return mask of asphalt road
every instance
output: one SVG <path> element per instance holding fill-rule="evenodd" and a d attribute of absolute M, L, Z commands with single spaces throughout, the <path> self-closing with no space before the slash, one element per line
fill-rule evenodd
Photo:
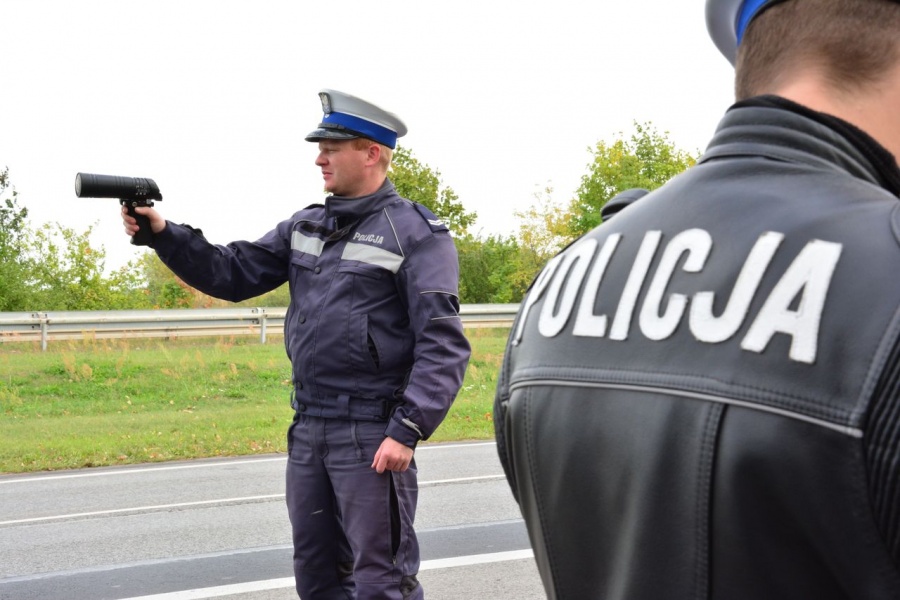
<path fill-rule="evenodd" d="M 0 475 L 0 600 L 198 600 L 208 598 L 239 600 L 286 600 L 295 597 L 291 567 L 290 530 L 283 497 L 284 454 L 258 457 L 197 461 L 28 475 Z M 537 600 L 545 597 L 535 568 L 523 522 L 502 473 L 493 443 L 421 445 L 416 454 L 419 471 L 420 495 L 417 523 L 423 560 L 420 577 L 429 600 L 489 599 L 496 600 Z"/>

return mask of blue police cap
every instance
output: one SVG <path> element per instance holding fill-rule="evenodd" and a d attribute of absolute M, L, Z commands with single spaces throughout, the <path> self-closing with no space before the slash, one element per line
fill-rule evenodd
<path fill-rule="evenodd" d="M 397 139 L 407 133 L 407 127 L 397 116 L 371 103 L 349 94 L 324 88 L 319 94 L 324 115 L 317 129 L 306 136 L 306 141 L 317 142 L 323 139 L 343 139 L 366 138 L 395 149 Z"/>
<path fill-rule="evenodd" d="M 706 7 L 706 18 L 708 30 L 715 44 L 725 57 L 734 65 L 739 44 L 747 27 L 754 17 L 761 13 L 766 8 L 785 0 L 707 0 Z"/>

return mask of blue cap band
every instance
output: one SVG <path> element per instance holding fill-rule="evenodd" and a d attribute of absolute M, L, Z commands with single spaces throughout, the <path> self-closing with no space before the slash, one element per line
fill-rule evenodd
<path fill-rule="evenodd" d="M 747 27 L 752 19 L 758 12 L 770 0 L 746 0 L 743 4 L 738 14 L 736 25 L 736 34 L 737 44 L 740 45 L 742 38 Z"/>
<path fill-rule="evenodd" d="M 330 124 L 339 125 L 363 137 L 369 138 L 392 149 L 395 148 L 398 136 L 396 132 L 367 120 L 344 113 L 332 112 L 324 116 L 323 120 L 323 124 Z"/>

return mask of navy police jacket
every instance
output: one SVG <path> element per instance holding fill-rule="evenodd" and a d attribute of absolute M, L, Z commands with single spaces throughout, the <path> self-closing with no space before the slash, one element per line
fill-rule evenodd
<path fill-rule="evenodd" d="M 401 198 L 388 179 L 377 193 L 361 198 L 328 197 L 323 205 L 313 205 L 298 212 L 255 242 L 239 241 L 224 246 L 212 245 L 193 229 L 171 223 L 154 239 L 154 247 L 163 262 L 190 285 L 215 297 L 237 302 L 264 293 L 289 281 L 291 297 L 284 328 L 286 352 L 291 360 L 295 408 L 312 416 L 387 421 L 385 434 L 411 447 L 430 436 L 444 418 L 461 385 L 470 352 L 459 317 L 457 253 L 447 227 L 422 206 Z"/>
<path fill-rule="evenodd" d="M 845 599 L 883 600 L 900 598 L 900 177 L 894 157 L 853 126 L 778 98 L 764 97 L 736 105 L 726 114 L 700 163 L 623 210 L 559 254 L 537 277 L 520 310 L 505 357 L 494 406 L 499 455 L 524 517 L 547 595 L 552 599 L 656 600 Z"/>

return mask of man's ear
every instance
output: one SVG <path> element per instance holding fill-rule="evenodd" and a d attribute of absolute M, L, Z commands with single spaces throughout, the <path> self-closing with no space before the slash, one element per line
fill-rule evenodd
<path fill-rule="evenodd" d="M 379 163 L 382 149 L 379 144 L 373 143 L 368 146 L 366 161 L 366 166 L 373 166 Z"/>

